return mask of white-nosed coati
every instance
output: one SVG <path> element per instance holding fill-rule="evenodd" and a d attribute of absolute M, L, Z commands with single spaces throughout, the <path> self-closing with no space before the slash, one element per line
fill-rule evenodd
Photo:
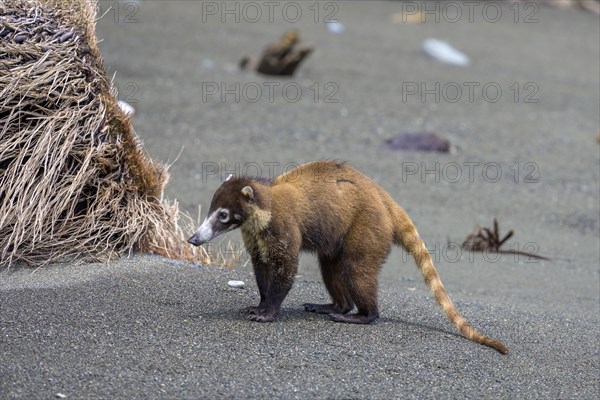
<path fill-rule="evenodd" d="M 304 304 L 306 311 L 329 314 L 334 321 L 354 323 L 370 323 L 379 317 L 377 296 L 378 272 L 390 252 L 392 244 L 401 245 L 412 254 L 425 279 L 448 318 L 467 338 L 495 349 L 504 354 L 508 352 L 504 344 L 476 332 L 460 314 L 450 299 L 433 264 L 431 257 L 408 215 L 383 189 L 363 174 L 347 164 L 333 161 L 318 161 L 302 165 L 276 178 L 272 181 L 239 177 L 229 179 L 221 185 L 215 193 L 206 219 L 189 241 L 193 245 L 200 245 L 227 231 L 240 227 L 246 248 L 251 256 L 261 301 L 258 306 L 248 308 L 249 319 L 256 321 L 272 321 L 278 315 L 282 303 L 292 286 L 297 270 L 300 250 L 317 253 L 324 282 L 333 302 L 329 304 Z M 357 313 L 349 314 L 356 307 Z"/>

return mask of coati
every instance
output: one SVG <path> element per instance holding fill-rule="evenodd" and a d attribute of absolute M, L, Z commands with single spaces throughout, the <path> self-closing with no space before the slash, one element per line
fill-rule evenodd
<path fill-rule="evenodd" d="M 260 304 L 247 309 L 250 320 L 265 322 L 274 320 L 280 311 L 281 304 L 291 288 L 297 271 L 300 251 L 309 251 L 317 254 L 324 283 L 332 299 L 330 304 L 304 304 L 305 311 L 328 314 L 334 321 L 365 324 L 372 322 L 379 317 L 377 296 L 378 272 L 390 252 L 392 244 L 401 245 L 412 254 L 425 279 L 448 318 L 469 339 L 495 349 L 504 355 L 508 351 L 505 345 L 479 333 L 462 317 L 448 296 L 425 245 L 407 214 L 381 187 L 350 165 L 334 161 L 317 161 L 298 166 L 270 181 L 262 178 L 230 177 L 215 192 L 206 218 L 195 234 L 188 239 L 189 243 L 198 246 L 224 233 L 239 227 L 247 250 L 250 254 L 260 295 Z M 356 307 L 357 313 L 350 313 Z"/>

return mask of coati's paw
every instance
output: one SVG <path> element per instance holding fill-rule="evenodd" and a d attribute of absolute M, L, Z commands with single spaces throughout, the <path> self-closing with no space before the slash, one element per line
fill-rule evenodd
<path fill-rule="evenodd" d="M 337 322 L 351 323 L 360 324 L 368 324 L 374 321 L 378 318 L 378 314 L 371 315 L 355 314 L 330 314 L 331 320 Z"/>
<path fill-rule="evenodd" d="M 309 312 L 313 312 L 321 314 L 341 314 L 341 310 L 340 310 L 333 304 L 319 304 L 307 303 L 303 305 L 305 309 L 305 311 Z"/>
<path fill-rule="evenodd" d="M 266 310 L 260 308 L 257 306 L 256 306 L 245 307 L 244 312 L 247 314 L 253 315 L 257 315 L 262 313 Z"/>
<path fill-rule="evenodd" d="M 252 314 L 248 316 L 249 321 L 262 322 L 270 322 L 274 321 L 275 317 L 274 315 L 266 314 L 260 314 L 256 313 L 258 314 Z"/>
<path fill-rule="evenodd" d="M 329 315 L 331 320 L 331 321 L 340 322 L 345 322 L 343 314 L 335 314 L 333 313 Z"/>

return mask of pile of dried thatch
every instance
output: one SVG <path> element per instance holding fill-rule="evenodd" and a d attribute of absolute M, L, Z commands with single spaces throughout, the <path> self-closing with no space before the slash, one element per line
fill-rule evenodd
<path fill-rule="evenodd" d="M 127 116 L 120 110 L 110 81 L 106 78 L 95 35 L 96 4 L 94 0 L 1 0 L 0 5 L 0 266 L 19 261 L 40 265 L 68 257 L 105 259 L 133 251 L 152 252 L 175 258 L 205 260 L 207 255 L 195 252 L 184 241 L 177 222 L 179 215 L 176 204 L 164 203 L 161 198 L 168 175 L 165 167 L 155 162 L 144 152 Z"/>

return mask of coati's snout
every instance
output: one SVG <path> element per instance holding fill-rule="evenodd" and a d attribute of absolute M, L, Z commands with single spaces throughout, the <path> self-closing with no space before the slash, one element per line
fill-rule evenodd
<path fill-rule="evenodd" d="M 199 246 L 215 238 L 228 231 L 231 231 L 239 226 L 239 221 L 236 220 L 229 209 L 225 208 L 218 208 L 206 217 L 203 223 L 194 234 L 188 240 L 188 242 L 195 246 Z"/>

